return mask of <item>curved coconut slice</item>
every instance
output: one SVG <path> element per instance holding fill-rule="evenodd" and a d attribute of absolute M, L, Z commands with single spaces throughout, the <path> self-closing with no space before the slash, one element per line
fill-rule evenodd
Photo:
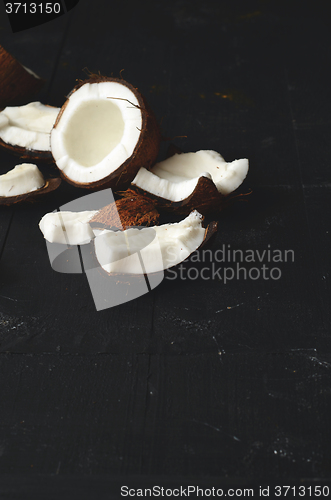
<path fill-rule="evenodd" d="M 220 154 L 214 151 L 199 151 L 195 153 L 175 154 L 162 162 L 158 163 L 149 171 L 142 166 L 131 184 L 158 200 L 158 204 L 167 209 L 185 213 L 195 208 L 205 214 L 220 207 L 224 198 L 240 186 L 248 173 L 248 159 L 242 159 L 227 163 Z"/>
<path fill-rule="evenodd" d="M 147 228 L 130 228 L 124 231 L 115 231 L 105 230 L 96 237 L 94 241 L 95 255 L 102 269 L 109 274 L 142 274 L 142 262 L 143 264 L 144 274 L 156 273 L 177 265 L 185 260 L 202 245 L 208 234 L 208 239 L 217 229 L 215 222 L 209 230 L 202 227 L 203 216 L 195 210 L 189 216 L 180 222 Z"/>
<path fill-rule="evenodd" d="M 51 148 L 54 159 L 64 178 L 73 185 L 80 187 L 92 188 L 109 187 L 119 189 L 129 184 L 143 163 L 148 168 L 154 163 L 159 150 L 160 130 L 155 118 L 142 95 L 133 86 L 121 79 L 102 77 L 93 77 L 75 87 L 60 112 L 51 134 Z"/>
<path fill-rule="evenodd" d="M 25 201 L 33 201 L 37 198 L 56 189 L 61 184 L 61 179 L 57 178 L 45 180 L 42 174 L 36 165 L 30 164 L 20 164 L 5 174 L 0 175 L 0 205 L 10 205 Z"/>
<path fill-rule="evenodd" d="M 18 195 L 14 197 L 0 197 L 0 205 L 4 205 L 8 206 L 19 203 L 24 202 L 34 202 L 54 191 L 60 186 L 61 182 L 61 178 L 50 178 L 45 181 L 44 187 L 26 194 Z"/>
<path fill-rule="evenodd" d="M 11 107 L 6 107 L 0 114 L 0 146 L 21 157 L 42 161 L 53 161 L 50 148 L 50 133 L 60 109 L 37 102 L 33 102 L 23 106 Z"/>
<path fill-rule="evenodd" d="M 44 186 L 45 182 L 44 177 L 36 165 L 25 163 L 13 167 L 13 169 L 2 175 L 0 175 L 0 197 L 11 197 L 28 193 L 39 189 Z"/>
<path fill-rule="evenodd" d="M 29 69 L 25 67 L 0 45 L 0 79 L 1 83 L 0 104 L 0 109 L 4 108 L 5 106 L 22 104 L 31 99 L 33 95 L 39 91 L 45 82 L 45 81 Z"/>
<path fill-rule="evenodd" d="M 39 224 L 40 229 L 43 234 L 45 239 L 51 243 L 57 243 L 71 245 L 81 245 L 89 243 L 95 236 L 89 222 L 99 211 L 85 211 L 79 212 L 61 211 L 55 212 L 49 213 L 42 217 Z"/>

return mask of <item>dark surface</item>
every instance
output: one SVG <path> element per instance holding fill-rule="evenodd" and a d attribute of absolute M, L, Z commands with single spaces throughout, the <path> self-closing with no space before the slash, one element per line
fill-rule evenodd
<path fill-rule="evenodd" d="M 81 0 L 72 11 L 56 21 L 13 35 L 1 4 L 0 43 L 48 82 L 37 98 L 45 103 L 59 106 L 86 68 L 108 75 L 122 76 L 142 91 L 162 124 L 163 134 L 183 150 L 215 149 L 228 160 L 245 157 L 250 159 L 250 172 L 239 192 L 253 191 L 246 201 L 239 201 L 219 214 L 219 231 L 213 249 L 268 250 L 294 250 L 294 261 L 265 264 L 280 269 L 281 279 L 234 279 L 226 283 L 219 279 L 165 279 L 158 288 L 134 301 L 96 313 L 85 275 L 58 274 L 52 270 L 38 222 L 44 214 L 85 193 L 62 182 L 61 188 L 39 203 L 0 208 L 0 499 L 48 498 L 87 498 L 120 498 L 120 485 L 175 485 L 196 484 L 243 487 L 250 484 L 319 484 L 331 478 L 331 438 L 330 221 L 331 102 L 330 95 L 331 38 L 326 13 L 317 3 L 257 1 L 235 2 L 181 0 L 164 2 L 114 2 Z M 0 152 L 0 173 L 5 172 L 19 162 L 8 153 Z M 259 262 L 241 264 L 247 269 L 262 266 Z M 216 267 L 234 267 L 234 262 L 216 263 Z M 52 167 L 39 165 L 46 174 Z"/>

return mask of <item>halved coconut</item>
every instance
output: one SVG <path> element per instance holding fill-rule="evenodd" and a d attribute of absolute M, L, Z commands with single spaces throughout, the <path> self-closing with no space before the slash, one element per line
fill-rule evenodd
<path fill-rule="evenodd" d="M 219 153 L 207 150 L 188 153 L 175 154 L 167 159 L 155 165 L 151 170 L 141 167 L 132 183 L 133 186 L 138 188 L 156 200 L 158 205 L 163 208 L 176 211 L 180 213 L 187 213 L 194 208 L 205 214 L 221 207 L 225 197 L 238 188 L 246 177 L 248 170 L 248 159 L 240 159 L 227 163 Z"/>
<path fill-rule="evenodd" d="M 60 185 L 62 179 L 51 179 L 45 180 L 42 174 L 36 165 L 24 163 L 16 166 L 11 170 L 0 176 L 0 205 L 12 205 L 12 204 L 24 201 L 34 201 L 36 197 L 38 197 L 54 190 Z"/>
<path fill-rule="evenodd" d="M 42 161 L 53 161 L 51 153 L 50 142 L 50 133 L 60 109 L 37 102 L 33 102 L 23 106 L 7 107 L 0 113 L 0 146 L 23 158 Z"/>
<path fill-rule="evenodd" d="M 51 148 L 54 159 L 64 178 L 70 183 L 78 187 L 93 188 L 109 187 L 118 189 L 127 186 L 132 180 L 143 163 L 148 168 L 154 163 L 158 153 L 160 138 L 160 129 L 152 112 L 142 95 L 130 84 L 121 79 L 97 76 L 83 82 L 76 86 L 63 106 L 59 114 L 51 134 Z"/>
<path fill-rule="evenodd" d="M 190 215 L 180 222 L 166 224 L 149 228 L 130 228 L 124 231 L 103 230 L 94 240 L 95 255 L 102 269 L 109 274 L 147 274 L 160 272 L 175 266 L 184 261 L 216 232 L 218 224 L 212 223 L 206 230 L 202 225 L 203 216 L 194 210 Z"/>
<path fill-rule="evenodd" d="M 0 79 L 1 83 L 0 104 L 0 110 L 6 106 L 23 104 L 31 99 L 33 95 L 39 91 L 45 82 L 43 79 L 42 79 L 32 71 L 24 66 L 0 45 Z"/>

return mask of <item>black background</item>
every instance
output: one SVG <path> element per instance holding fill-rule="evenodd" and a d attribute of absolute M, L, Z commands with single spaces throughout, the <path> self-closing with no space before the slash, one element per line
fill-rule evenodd
<path fill-rule="evenodd" d="M 46 0 L 42 0 L 37 2 L 32 1 L 22 2 L 7 2 L 7 0 L 3 0 L 11 27 L 13 33 L 32 28 L 42 24 L 56 19 L 60 16 L 64 15 L 65 12 L 61 1 L 57 2 L 55 1 L 47 2 Z"/>
<path fill-rule="evenodd" d="M 143 92 L 162 124 L 163 133 L 185 152 L 213 148 L 229 160 L 246 157 L 250 159 L 250 172 L 239 192 L 253 191 L 244 202 L 239 201 L 219 214 L 219 230 L 214 250 L 221 249 L 223 244 L 242 250 L 293 249 L 295 262 L 279 263 L 281 279 L 192 280 L 166 280 L 152 292 L 132 302 L 96 313 L 85 275 L 58 274 L 51 269 L 38 221 L 44 214 L 85 193 L 64 184 L 43 202 L 0 209 L 0 498 L 120 498 L 120 484 L 135 486 L 195 484 L 243 487 L 250 484 L 320 484 L 331 477 L 330 417 L 331 413 L 330 254 L 330 64 L 331 42 L 326 9 L 323 4 L 264 0 L 235 2 L 182 0 L 131 2 L 82 1 L 69 13 L 42 26 L 12 34 L 7 16 L 0 9 L 0 44 L 48 82 L 36 99 L 59 107 L 78 79 L 85 77 L 84 68 L 107 75 L 122 76 Z M 1 174 L 20 162 L 7 153 L 0 152 Z M 54 168 L 39 165 L 45 175 Z M 160 157 L 164 156 L 167 142 L 162 145 Z"/>

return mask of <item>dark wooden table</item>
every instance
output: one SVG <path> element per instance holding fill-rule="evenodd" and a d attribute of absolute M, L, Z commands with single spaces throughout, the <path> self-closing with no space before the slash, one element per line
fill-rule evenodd
<path fill-rule="evenodd" d="M 216 0 L 121 1 L 81 0 L 71 12 L 54 21 L 13 35 L 1 4 L 0 43 L 48 82 L 36 99 L 60 107 L 77 80 L 85 77 L 84 68 L 107 75 L 122 76 L 143 91 L 162 125 L 163 134 L 184 151 L 217 150 L 228 160 L 246 157 L 250 159 L 250 173 L 238 192 L 252 194 L 218 214 L 219 231 L 212 251 L 228 249 L 267 255 L 262 262 L 242 262 L 246 272 L 225 283 L 217 273 L 209 279 L 166 279 L 155 290 L 133 301 L 97 313 L 85 274 L 58 274 L 50 267 L 45 242 L 37 225 L 42 215 L 86 193 L 65 184 L 40 203 L 0 208 L 0 499 L 120 498 L 120 485 L 135 487 L 197 485 L 240 488 L 292 484 L 316 487 L 331 479 L 330 195 L 331 129 L 330 69 L 331 39 L 326 13 L 317 3 L 258 1 L 225 2 Z M 0 173 L 14 167 L 20 160 L 0 152 Z M 235 268 L 236 262 L 227 258 L 225 262 L 213 262 L 215 266 Z M 260 274 L 263 264 L 274 271 L 273 277 Z M 282 261 L 266 260 L 277 251 Z M 54 168 L 39 165 L 44 174 Z M 164 156 L 168 142 L 163 143 L 160 154 Z"/>

